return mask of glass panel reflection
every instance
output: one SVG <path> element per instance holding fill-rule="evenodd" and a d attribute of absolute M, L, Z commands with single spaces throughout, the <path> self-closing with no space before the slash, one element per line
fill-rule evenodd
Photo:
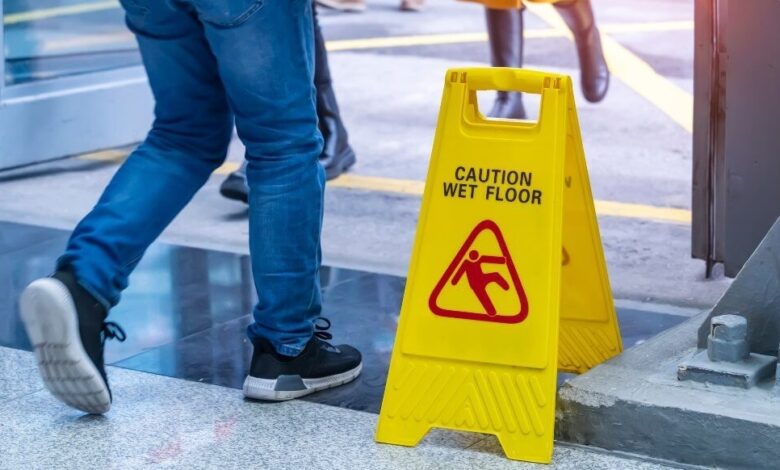
<path fill-rule="evenodd" d="M 99 71 L 140 64 L 140 57 L 133 37 L 124 24 L 124 15 L 117 0 L 7 0 L 3 2 L 4 18 L 4 44 L 6 63 L 5 83 L 11 84 Z"/>

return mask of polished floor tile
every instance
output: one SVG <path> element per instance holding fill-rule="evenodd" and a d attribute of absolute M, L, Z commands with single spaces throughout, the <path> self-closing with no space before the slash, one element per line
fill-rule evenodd
<path fill-rule="evenodd" d="M 250 323 L 252 317 L 246 316 L 148 351 L 115 363 L 121 367 L 241 389 L 251 360 L 252 347 L 245 335 L 246 326 Z M 347 342 L 360 350 L 364 358 L 364 368 L 362 374 L 350 384 L 309 396 L 306 400 L 363 411 L 378 413 L 384 389 L 396 324 L 397 313 L 378 314 L 359 307 L 340 305 L 330 312 L 326 303 L 325 313 L 333 324 L 331 331 L 334 336 L 334 343 Z"/>
<path fill-rule="evenodd" d="M 112 363 L 188 336 L 211 329 L 217 325 L 249 314 L 256 301 L 248 256 L 243 255 L 162 244 L 154 244 L 147 252 L 130 279 L 129 288 L 123 292 L 120 304 L 111 311 L 110 319 L 122 325 L 130 334 L 124 343 L 109 342 L 106 349 L 106 362 Z M 18 297 L 25 286 L 35 279 L 51 274 L 57 257 L 63 252 L 69 232 L 49 228 L 0 222 L 0 299 L 9 299 L 0 303 L 0 345 L 30 350 L 30 345 L 18 316 Z M 366 275 L 362 272 L 324 267 L 321 272 L 324 297 L 339 292 L 340 285 Z"/>
<path fill-rule="evenodd" d="M 26 249 L 46 241 L 57 240 L 64 246 L 68 236 L 68 232 L 35 226 L 19 224 L 8 222 L 0 221 L 0 254 L 8 253 L 20 249 Z"/>
<path fill-rule="evenodd" d="M 689 317 L 677 315 L 672 315 L 627 308 L 618 308 L 618 317 L 624 349 L 627 349 L 648 339 L 687 320 Z"/>
<path fill-rule="evenodd" d="M 256 299 L 248 256 L 156 243 L 150 249 L 134 273 L 119 305 L 112 310 L 110 318 L 123 326 L 129 335 L 125 343 L 110 341 L 106 348 L 106 361 L 124 368 L 240 389 L 251 359 L 251 344 L 246 340 L 245 330 L 251 319 L 251 312 Z M 404 278 L 345 269 L 324 267 L 321 272 L 323 299 L 323 315 L 331 320 L 335 343 L 350 343 L 364 354 L 364 370 L 360 377 L 351 384 L 307 397 L 310 401 L 368 412 L 377 413 L 380 407 L 405 284 Z M 3 234 L 0 238 L 0 295 L 13 301 L 0 304 L 0 345 L 29 350 L 29 344 L 18 317 L 16 299 L 25 285 L 35 278 L 48 274 L 67 240 L 66 232 L 46 228 L 2 223 Z M 631 309 L 619 309 L 618 314 L 625 348 L 630 347 L 683 321 L 685 317 Z M 571 376 L 562 374 L 559 383 Z"/>

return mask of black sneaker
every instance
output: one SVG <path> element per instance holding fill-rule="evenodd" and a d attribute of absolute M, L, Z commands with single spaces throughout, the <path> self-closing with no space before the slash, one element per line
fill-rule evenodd
<path fill-rule="evenodd" d="M 237 170 L 229 174 L 220 187 L 220 193 L 226 198 L 243 202 L 248 204 L 248 196 L 249 190 L 246 179 L 246 163 L 243 163 Z"/>
<path fill-rule="evenodd" d="M 362 367 L 362 358 L 359 350 L 347 345 L 334 346 L 325 341 L 331 339 L 332 335 L 326 331 L 331 325 L 327 319 L 320 317 L 327 325 L 316 325 L 317 331 L 301 353 L 295 357 L 284 356 L 277 353 L 271 343 L 264 339 L 254 341 L 254 351 L 249 374 L 245 381 L 243 389 L 246 397 L 256 399 L 278 401 L 294 399 L 322 390 L 336 387 L 354 380 L 360 374 Z"/>
<path fill-rule="evenodd" d="M 112 398 L 105 371 L 103 359 L 104 341 L 112 337 L 124 342 L 126 333 L 114 322 L 105 322 L 106 310 L 101 304 L 76 282 L 75 276 L 68 272 L 58 272 L 50 278 L 39 279 L 31 283 L 23 292 L 20 299 L 21 316 L 35 352 L 39 369 L 46 387 L 54 396 L 66 404 L 87 413 L 100 414 L 107 412 L 110 408 Z"/>

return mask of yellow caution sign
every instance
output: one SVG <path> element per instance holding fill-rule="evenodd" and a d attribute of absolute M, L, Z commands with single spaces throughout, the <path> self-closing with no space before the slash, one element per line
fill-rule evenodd
<path fill-rule="evenodd" d="M 552 454 L 557 369 L 559 362 L 559 317 L 561 322 L 560 369 L 580 372 L 620 352 L 621 346 L 585 164 L 570 77 L 515 69 L 455 69 L 448 72 L 404 300 L 376 437 L 379 442 L 413 446 L 433 427 L 496 434 L 509 458 L 548 463 Z M 477 90 L 503 90 L 542 94 L 539 122 L 485 119 L 477 110 Z"/>
<path fill-rule="evenodd" d="M 559 371 L 581 373 L 622 352 L 622 344 L 615 311 L 589 180 L 576 110 L 572 93 L 569 91 L 569 103 L 567 111 L 567 122 L 563 212 L 563 251 L 560 299 L 560 324 L 558 365 Z"/>

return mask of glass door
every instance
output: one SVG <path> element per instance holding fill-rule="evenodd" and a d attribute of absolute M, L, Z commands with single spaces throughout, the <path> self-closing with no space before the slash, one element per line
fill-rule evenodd
<path fill-rule="evenodd" d="M 0 67 L 0 170 L 136 142 L 142 139 L 151 122 L 153 102 L 133 36 L 125 26 L 123 13 L 117 0 L 0 0 L 2 19 L 0 42 L 4 55 Z"/>

